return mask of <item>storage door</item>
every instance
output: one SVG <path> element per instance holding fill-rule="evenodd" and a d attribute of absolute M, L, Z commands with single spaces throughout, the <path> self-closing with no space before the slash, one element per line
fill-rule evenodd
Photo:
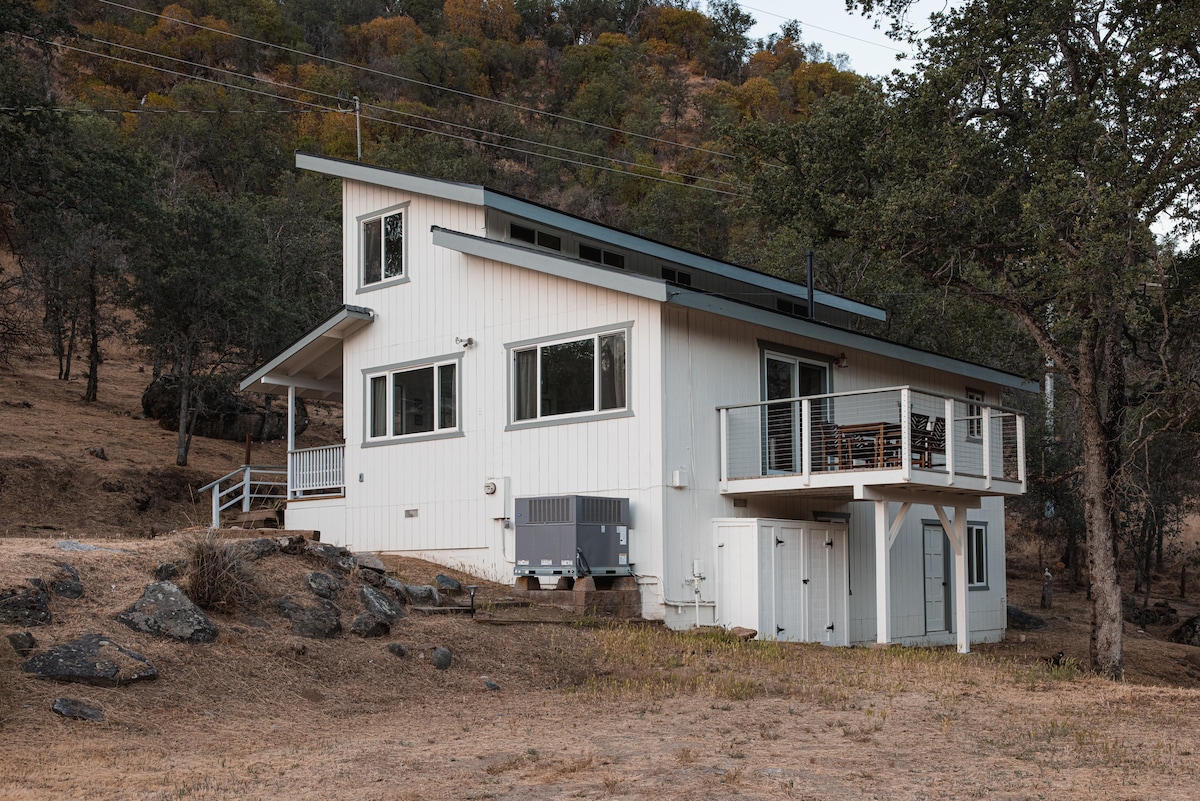
<path fill-rule="evenodd" d="M 805 623 L 805 595 L 806 587 L 803 581 L 804 541 L 804 529 L 799 526 L 773 526 L 769 534 L 774 537 L 775 586 L 777 639 L 785 641 L 802 641 L 806 640 Z"/>

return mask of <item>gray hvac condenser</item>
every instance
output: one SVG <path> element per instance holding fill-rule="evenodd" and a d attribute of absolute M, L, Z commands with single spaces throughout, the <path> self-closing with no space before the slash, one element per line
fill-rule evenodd
<path fill-rule="evenodd" d="M 515 498 L 515 574 L 533 576 L 611 576 L 632 575 L 628 545 L 629 499 L 573 495 L 559 496 Z"/>

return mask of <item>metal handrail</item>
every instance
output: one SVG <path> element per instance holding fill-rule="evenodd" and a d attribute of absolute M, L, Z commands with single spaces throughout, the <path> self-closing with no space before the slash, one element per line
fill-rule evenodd
<path fill-rule="evenodd" d="M 243 465 L 243 466 L 202 487 L 199 492 L 212 491 L 212 510 L 211 527 L 216 528 L 220 527 L 220 516 L 222 512 L 240 503 L 243 511 L 249 511 L 253 501 L 270 499 L 279 500 L 286 499 L 286 480 L 287 470 L 286 466 L 268 465 Z M 263 478 L 253 479 L 255 473 L 271 476 L 284 476 L 285 481 L 274 481 Z M 220 484 L 237 478 L 237 483 L 223 489 Z M 272 491 L 281 488 L 282 492 Z"/>
<path fill-rule="evenodd" d="M 896 386 L 810 395 L 799 396 L 734 404 L 720 405 L 715 408 L 718 411 L 788 403 L 806 400 L 815 401 L 846 397 L 855 397 L 889 392 L 914 391 L 926 396 L 949 400 L 973 406 L 980 406 L 1009 415 L 1024 416 L 1024 411 L 974 399 L 937 392 L 907 385 Z M 954 418 L 958 421 L 974 418 Z"/>

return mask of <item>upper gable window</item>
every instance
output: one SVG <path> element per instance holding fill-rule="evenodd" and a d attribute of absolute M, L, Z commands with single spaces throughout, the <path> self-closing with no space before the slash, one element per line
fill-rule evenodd
<path fill-rule="evenodd" d="M 969 402 L 967 406 L 968 437 L 974 439 L 981 439 L 983 431 L 983 413 L 984 393 L 979 390 L 966 388 L 966 396 Z"/>
<path fill-rule="evenodd" d="M 405 277 L 405 260 L 404 239 L 405 211 L 402 209 L 363 219 L 361 223 L 361 285 L 365 287 Z"/>

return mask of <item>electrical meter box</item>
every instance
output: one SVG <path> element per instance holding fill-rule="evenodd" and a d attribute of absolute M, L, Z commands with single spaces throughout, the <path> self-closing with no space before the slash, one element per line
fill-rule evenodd
<path fill-rule="evenodd" d="M 629 499 L 574 495 L 515 498 L 515 574 L 533 576 L 612 576 L 633 575 L 629 558 L 629 534 L 630 508 Z"/>

